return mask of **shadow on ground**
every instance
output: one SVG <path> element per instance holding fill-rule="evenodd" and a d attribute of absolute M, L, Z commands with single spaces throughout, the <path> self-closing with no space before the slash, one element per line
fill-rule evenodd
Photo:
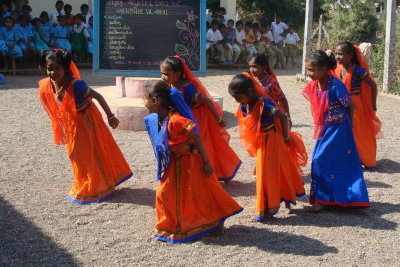
<path fill-rule="evenodd" d="M 376 171 L 379 173 L 387 173 L 389 174 L 400 173 L 400 163 L 389 159 L 382 159 L 377 161 L 377 167 Z"/>
<path fill-rule="evenodd" d="M 306 226 L 329 227 L 340 227 L 344 226 L 351 227 L 359 227 L 369 229 L 396 231 L 398 224 L 382 217 L 384 215 L 398 213 L 400 212 L 400 204 L 372 202 L 370 208 L 360 210 L 348 209 L 344 209 L 332 207 L 328 207 L 318 213 L 308 213 L 301 209 L 293 209 L 292 211 L 294 215 L 286 218 L 274 218 L 263 221 L 264 224 L 283 225 L 291 225 L 296 226 L 301 225 Z"/>
<path fill-rule="evenodd" d="M 0 197 L 0 266 L 80 266 L 80 263 L 70 254 L 65 250 L 57 245 L 50 237 L 46 236 L 43 232 L 20 213 L 13 208 L 7 201 Z"/>
<path fill-rule="evenodd" d="M 106 202 L 115 203 L 126 203 L 138 205 L 143 206 L 149 206 L 155 208 L 155 204 L 156 192 L 153 190 L 145 188 L 120 188 L 122 189 L 118 189 L 114 195 L 106 200 Z"/>
<path fill-rule="evenodd" d="M 328 253 L 338 253 L 338 249 L 335 247 L 331 247 L 326 245 L 320 241 L 304 236 L 281 232 L 275 232 L 251 226 L 239 225 L 235 225 L 226 229 L 224 235 L 220 237 L 204 237 L 200 240 L 207 245 L 229 246 L 250 247 L 256 247 L 261 250 L 281 254 L 279 253 L 307 256 L 321 256 Z"/>

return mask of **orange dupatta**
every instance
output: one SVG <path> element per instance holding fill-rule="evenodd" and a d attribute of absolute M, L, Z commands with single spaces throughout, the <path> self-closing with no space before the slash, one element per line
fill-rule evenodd
<path fill-rule="evenodd" d="M 372 100 L 371 96 L 372 94 L 370 85 L 363 80 L 361 83 L 361 89 L 360 91 L 362 102 L 364 106 L 364 110 L 367 120 L 371 122 L 369 125 L 374 136 L 378 139 L 383 138 L 383 134 L 381 130 L 382 123 L 377 117 L 375 112 L 372 107 Z M 370 72 L 368 63 L 365 57 L 362 53 L 360 48 L 358 46 L 354 45 L 357 54 L 357 58 L 359 62 L 360 67 L 364 68 L 368 73 L 372 80 L 376 81 Z M 353 74 L 353 67 L 352 70 L 348 72 L 342 81 L 345 85 L 349 93 L 352 87 L 351 83 Z M 341 70 L 343 66 L 339 63 L 334 71 L 335 76 L 340 80 L 341 74 Z"/>
<path fill-rule="evenodd" d="M 183 66 L 183 75 L 186 80 L 193 84 L 200 93 L 210 99 L 213 103 L 219 115 L 222 116 L 223 113 L 220 107 L 213 99 L 207 90 L 200 81 L 192 72 L 182 58 L 177 55 L 175 57 L 180 60 Z"/>
<path fill-rule="evenodd" d="M 54 137 L 54 143 L 57 145 L 61 145 L 69 143 L 72 139 L 75 131 L 77 115 L 75 101 L 73 93 L 73 89 L 75 80 L 70 80 L 64 96 L 61 103 L 57 103 L 59 101 L 53 91 L 52 84 L 50 78 L 46 78 L 39 81 L 39 95 L 41 103 L 45 109 L 49 116 L 51 120 Z M 78 70 L 75 64 L 71 61 L 70 70 L 74 78 L 80 79 L 80 75 Z"/>

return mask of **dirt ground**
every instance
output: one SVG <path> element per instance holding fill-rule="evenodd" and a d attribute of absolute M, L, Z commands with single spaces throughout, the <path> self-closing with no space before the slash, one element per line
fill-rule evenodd
<path fill-rule="evenodd" d="M 134 177 L 121 185 L 114 196 L 101 204 L 83 205 L 69 203 L 66 198 L 73 181 L 70 163 L 63 147 L 56 147 L 53 143 L 50 121 L 41 106 L 38 97 L 37 82 L 43 75 L 6 76 L 6 83 L 0 86 L 0 258 L 0 266 L 134 266 L 157 265 L 180 266 L 188 265 L 203 266 L 252 266 L 259 265 L 284 266 L 398 266 L 399 253 L 400 191 L 400 98 L 379 95 L 378 101 L 378 115 L 382 121 L 385 138 L 378 141 L 378 167 L 376 172 L 364 172 L 372 206 L 365 210 L 328 210 L 315 214 L 304 213 L 303 208 L 308 202 L 308 196 L 301 198 L 290 215 L 281 210 L 274 218 L 261 223 L 253 223 L 249 221 L 255 202 L 255 181 L 251 174 L 255 161 L 245 153 L 238 140 L 237 125 L 234 115 L 237 103 L 228 95 L 227 86 L 233 75 L 242 71 L 212 69 L 202 80 L 208 89 L 224 96 L 224 114 L 231 137 L 231 145 L 243 161 L 242 166 L 234 180 L 225 189 L 245 208 L 242 213 L 227 220 L 225 234 L 221 237 L 202 237 L 192 242 L 181 244 L 171 244 L 153 240 L 151 235 L 155 220 L 155 162 L 149 138 L 145 132 L 113 130 L 113 134 L 133 171 Z M 310 158 L 314 146 L 312 121 L 308 104 L 300 92 L 304 85 L 297 82 L 294 75 L 298 70 L 278 71 L 278 79 L 289 101 L 295 131 L 302 133 Z M 93 87 L 115 85 L 115 78 L 92 76 L 90 70 L 82 70 L 82 78 Z M 303 169 L 307 193 L 310 181 L 310 165 Z"/>

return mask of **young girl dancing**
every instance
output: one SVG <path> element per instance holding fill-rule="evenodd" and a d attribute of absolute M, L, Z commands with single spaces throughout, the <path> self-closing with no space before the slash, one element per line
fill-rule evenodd
<path fill-rule="evenodd" d="M 301 177 L 295 163 L 290 156 L 285 143 L 290 143 L 290 138 L 288 132 L 288 123 L 287 116 L 280 109 L 276 107 L 273 101 L 267 97 L 265 92 L 261 86 L 250 75 L 240 74 L 234 77 L 229 85 L 229 92 L 234 99 L 240 104 L 235 114 L 238 119 L 239 129 L 239 136 L 243 145 L 250 156 L 256 157 L 256 204 L 254 217 L 258 222 L 268 216 L 272 216 L 279 211 L 281 201 L 286 202 L 286 207 L 290 209 L 290 203 L 296 204 L 296 196 L 302 196 L 305 192 Z"/>
<path fill-rule="evenodd" d="M 377 85 L 374 79 L 370 73 L 368 64 L 360 49 L 356 46 L 349 42 L 340 42 L 335 49 L 336 59 L 338 64 L 334 72 L 336 77 L 342 80 L 346 86 L 348 91 L 355 106 L 353 125 L 353 131 L 356 142 L 357 149 L 362 163 L 366 169 L 372 170 L 376 168 L 376 154 L 377 148 L 376 139 L 384 137 L 381 131 L 381 123 L 376 114 Z"/>
<path fill-rule="evenodd" d="M 184 117 L 172 108 L 168 84 L 161 81 L 150 88 L 146 88 L 144 100 L 146 107 L 151 114 L 145 118 L 145 124 L 155 151 L 156 158 L 158 162 L 158 170 L 157 179 L 159 183 L 156 194 L 156 204 L 157 222 L 154 232 L 154 236 L 161 240 L 173 243 L 179 243 L 188 241 L 212 231 L 222 233 L 224 222 L 226 218 L 242 211 L 240 205 L 223 189 L 214 173 L 204 145 L 199 135 L 194 131 L 195 123 L 191 120 Z"/>
<path fill-rule="evenodd" d="M 197 78 L 189 69 L 182 59 L 177 56 L 167 58 L 161 63 L 160 68 L 162 75 L 162 79 L 173 87 L 181 91 L 186 103 L 190 107 L 198 125 L 200 135 L 205 144 L 210 161 L 216 175 L 220 181 L 228 181 L 234 178 L 241 164 L 240 160 L 236 154 L 229 145 L 230 134 L 223 128 L 226 124 L 222 117 L 222 112 L 217 103 L 213 101 L 208 92 Z"/>
<path fill-rule="evenodd" d="M 84 80 L 79 80 L 79 73 L 75 65 L 71 60 L 71 54 L 64 50 L 48 50 L 41 53 L 40 64 L 46 70 L 48 77 L 39 82 L 39 94 L 42 105 L 47 112 L 50 118 L 54 135 L 54 141 L 56 145 L 66 145 L 67 153 L 71 161 L 74 175 L 74 184 L 68 196 L 68 200 L 74 203 L 85 204 L 102 201 L 114 192 L 116 186 L 131 177 L 132 173 L 124 157 L 106 125 L 96 105 L 92 102 L 92 98 L 97 100 L 107 115 L 109 124 L 112 128 L 116 128 L 119 122 L 110 109 L 103 97 L 85 84 Z"/>
<path fill-rule="evenodd" d="M 289 136 L 291 141 L 288 146 L 291 155 L 297 165 L 299 170 L 307 164 L 308 157 L 307 153 L 301 134 L 291 131 L 292 123 L 290 116 L 289 107 L 288 101 L 279 84 L 276 76 L 273 70 L 270 66 L 266 55 L 263 54 L 259 55 L 255 55 L 250 59 L 249 64 L 249 68 L 250 72 L 257 81 L 263 88 L 268 95 L 269 98 L 273 100 L 275 104 L 282 112 L 286 114 L 288 119 L 289 125 Z"/>
<path fill-rule="evenodd" d="M 309 211 L 319 211 L 326 205 L 338 205 L 344 207 L 357 207 L 361 208 L 370 206 L 367 189 L 364 181 L 362 168 L 360 160 L 355 144 L 352 128 L 352 117 L 354 106 L 344 84 L 339 80 L 328 73 L 336 67 L 336 62 L 333 56 L 329 56 L 324 52 L 320 50 L 312 53 L 306 60 L 307 75 L 313 80 L 303 89 L 303 94 L 310 102 L 315 125 L 314 136 L 317 140 L 312 157 L 310 203 L 312 206 L 305 208 Z"/>

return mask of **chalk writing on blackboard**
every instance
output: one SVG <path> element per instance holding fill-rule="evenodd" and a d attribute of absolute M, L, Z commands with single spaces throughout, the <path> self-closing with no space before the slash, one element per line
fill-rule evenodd
<path fill-rule="evenodd" d="M 192 9 L 186 13 L 186 17 L 184 21 L 176 20 L 176 27 L 180 30 L 178 34 L 179 34 L 179 39 L 181 43 L 175 43 L 175 52 L 183 58 L 184 58 L 189 67 L 193 69 L 198 68 L 199 64 L 199 45 L 200 33 L 196 25 L 197 21 L 199 17 L 195 15 L 194 11 Z"/>

